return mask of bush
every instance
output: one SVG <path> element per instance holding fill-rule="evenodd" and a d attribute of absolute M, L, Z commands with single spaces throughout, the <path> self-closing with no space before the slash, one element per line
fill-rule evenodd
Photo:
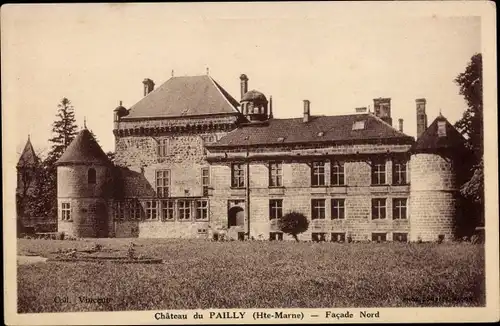
<path fill-rule="evenodd" d="M 292 235 L 297 242 L 299 241 L 297 235 L 304 232 L 308 229 L 309 223 L 307 219 L 303 214 L 296 212 L 291 212 L 286 214 L 278 220 L 278 226 L 280 230 L 284 233 Z"/>

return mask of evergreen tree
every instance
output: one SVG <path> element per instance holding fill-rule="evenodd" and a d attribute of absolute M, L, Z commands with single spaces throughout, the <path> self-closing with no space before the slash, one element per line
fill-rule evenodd
<path fill-rule="evenodd" d="M 52 125 L 52 131 L 54 135 L 49 141 L 53 144 L 47 158 L 47 163 L 49 166 L 54 164 L 58 160 L 75 137 L 77 133 L 77 128 L 74 111 L 74 107 L 72 105 L 70 100 L 64 97 L 58 105 L 58 112 L 56 116 L 58 118 Z"/>
<path fill-rule="evenodd" d="M 52 127 L 53 137 L 48 141 L 52 143 L 51 149 L 47 157 L 43 162 L 43 174 L 41 177 L 41 185 L 38 189 L 38 195 L 39 201 L 35 207 L 38 213 L 44 216 L 51 217 L 57 216 L 57 172 L 55 164 L 75 137 L 77 133 L 77 126 L 73 107 L 70 100 L 64 97 L 58 105 L 57 119 L 53 122 Z"/>

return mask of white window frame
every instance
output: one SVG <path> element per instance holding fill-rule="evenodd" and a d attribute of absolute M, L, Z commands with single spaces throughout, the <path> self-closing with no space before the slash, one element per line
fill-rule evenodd
<path fill-rule="evenodd" d="M 407 198 L 393 198 L 393 219 L 401 220 L 405 220 L 408 219 L 408 202 Z M 397 215 L 394 213 L 398 213 Z M 404 212 L 404 214 L 401 213 Z"/>
<path fill-rule="evenodd" d="M 165 198 L 169 197 L 169 194 L 171 178 L 170 170 L 166 169 L 162 169 L 160 170 L 156 170 L 155 173 L 155 177 L 156 193 L 158 198 Z"/>
<path fill-rule="evenodd" d="M 191 208 L 192 202 L 188 200 L 178 200 L 177 205 L 177 219 L 180 221 L 190 221 L 191 219 Z"/>
<path fill-rule="evenodd" d="M 345 164 L 342 162 L 335 161 L 331 163 L 331 185 L 334 186 L 344 186 L 345 184 Z"/>
<path fill-rule="evenodd" d="M 147 200 L 149 201 L 145 201 L 145 219 L 151 221 L 158 220 L 158 201 L 154 200 Z"/>
<path fill-rule="evenodd" d="M 311 219 L 314 220 L 325 220 L 326 218 L 326 200 L 321 198 L 315 198 L 311 199 Z M 318 214 L 320 215 L 315 215 L 315 211 Z"/>
<path fill-rule="evenodd" d="M 195 220 L 200 221 L 208 221 L 209 219 L 209 204 L 208 200 L 204 199 L 199 199 L 195 201 L 196 211 Z"/>
<path fill-rule="evenodd" d="M 372 163 L 372 167 L 371 176 L 372 185 L 386 185 L 387 183 L 386 173 L 387 175 L 386 166 L 386 162 L 384 161 L 377 161 Z"/>
<path fill-rule="evenodd" d="M 331 201 L 331 219 L 334 220 L 341 220 L 345 219 L 346 216 L 345 211 L 345 198 L 332 198 Z M 333 213 L 336 212 L 336 214 Z M 342 212 L 342 214 L 339 213 Z"/>
<path fill-rule="evenodd" d="M 269 165 L 269 187 L 282 187 L 283 185 L 283 166 L 282 162 L 270 162 Z"/>
<path fill-rule="evenodd" d="M 311 167 L 311 186 L 313 187 L 317 187 L 326 186 L 326 173 L 325 162 L 323 161 L 313 161 Z"/>
<path fill-rule="evenodd" d="M 280 219 L 283 215 L 283 199 L 269 199 L 269 219 L 271 220 L 276 219 Z"/>
<path fill-rule="evenodd" d="M 162 221 L 175 221 L 175 201 L 173 200 L 162 200 L 160 201 L 161 205 L 161 217 Z"/>
<path fill-rule="evenodd" d="M 397 161 L 393 161 L 393 184 L 398 185 L 404 185 L 408 184 L 408 162 L 406 161 L 399 160 Z"/>
<path fill-rule="evenodd" d="M 71 203 L 69 202 L 62 202 L 61 205 L 61 220 L 66 221 L 71 221 L 72 218 L 71 213 Z"/>
<path fill-rule="evenodd" d="M 371 207 L 371 216 L 372 220 L 380 220 L 387 219 L 387 198 L 372 198 Z M 376 209 L 377 213 L 376 218 L 374 214 L 374 209 Z M 384 212 L 383 217 L 381 217 L 381 212 Z M 379 204 L 383 202 L 383 205 Z"/>
<path fill-rule="evenodd" d="M 231 187 L 234 188 L 244 188 L 245 186 L 245 167 L 243 163 L 233 163 L 231 166 Z"/>
<path fill-rule="evenodd" d="M 169 156 L 169 139 L 160 139 L 158 142 L 158 155 L 161 159 L 162 158 Z"/>

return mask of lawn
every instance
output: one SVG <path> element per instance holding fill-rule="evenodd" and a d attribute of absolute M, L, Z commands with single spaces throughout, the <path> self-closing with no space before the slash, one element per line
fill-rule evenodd
<path fill-rule="evenodd" d="M 485 306 L 484 245 L 444 244 L 355 243 L 349 244 L 327 243 L 263 242 L 257 241 L 216 243 L 200 240 L 167 240 L 133 239 L 138 254 L 164 259 L 164 264 L 120 264 L 109 262 L 49 262 L 18 266 L 18 311 L 22 313 L 45 312 L 147 310 L 213 308 L 269 308 L 396 307 L 435 306 Z M 36 253 L 48 257 L 59 248 L 87 249 L 99 242 L 104 248 L 126 250 L 132 239 L 103 239 L 84 241 L 31 240 L 20 239 L 18 243 L 18 254 Z M 99 303 L 81 303 L 78 297 L 108 298 Z"/>

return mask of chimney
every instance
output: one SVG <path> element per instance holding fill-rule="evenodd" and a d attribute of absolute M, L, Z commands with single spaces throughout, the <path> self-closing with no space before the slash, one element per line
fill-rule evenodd
<path fill-rule="evenodd" d="M 403 119 L 398 119 L 399 125 L 399 131 L 402 132 L 403 132 Z"/>
<path fill-rule="evenodd" d="M 417 140 L 427 128 L 427 116 L 425 111 L 426 105 L 426 99 L 424 98 L 415 99 L 416 103 L 417 127 Z"/>
<path fill-rule="evenodd" d="M 248 78 L 245 74 L 241 74 L 240 79 L 241 94 L 241 98 L 243 98 L 244 94 L 246 94 L 248 90 Z"/>
<path fill-rule="evenodd" d="M 376 98 L 378 99 L 373 99 L 374 103 L 374 114 L 381 119 L 387 123 L 392 126 L 391 109 L 391 98 Z"/>
<path fill-rule="evenodd" d="M 154 84 L 153 80 L 149 79 L 150 78 L 146 78 L 143 80 L 144 90 L 144 96 L 148 95 L 148 94 L 154 90 L 154 88 L 155 84 Z"/>
<path fill-rule="evenodd" d="M 310 121 L 310 101 L 308 100 L 304 100 L 304 107 L 303 122 L 306 123 Z"/>
<path fill-rule="evenodd" d="M 367 112 L 367 108 L 365 107 L 357 107 L 359 108 L 355 108 L 355 112 L 358 113 L 365 113 Z"/>
<path fill-rule="evenodd" d="M 273 117 L 273 107 L 272 96 L 270 96 L 269 103 L 269 114 L 268 119 L 272 119 Z"/>

